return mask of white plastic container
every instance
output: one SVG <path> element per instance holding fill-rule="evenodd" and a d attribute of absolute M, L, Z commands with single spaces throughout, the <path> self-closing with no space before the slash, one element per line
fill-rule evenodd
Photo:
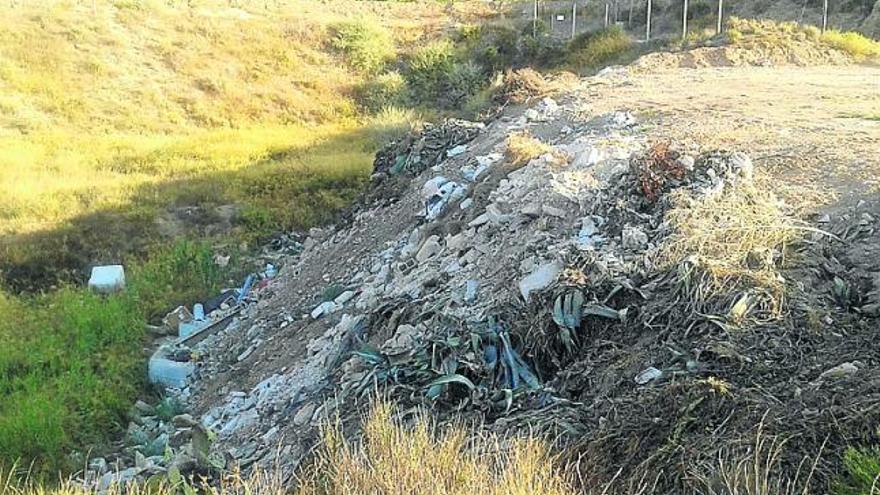
<path fill-rule="evenodd" d="M 108 266 L 97 266 L 92 269 L 91 276 L 88 285 L 90 289 L 103 294 L 107 294 L 123 290 L 125 287 L 125 275 L 123 265 L 110 265 Z"/>

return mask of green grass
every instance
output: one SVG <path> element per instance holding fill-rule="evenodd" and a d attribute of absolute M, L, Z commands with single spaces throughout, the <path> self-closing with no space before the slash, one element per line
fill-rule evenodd
<path fill-rule="evenodd" d="M 0 397 L 0 464 L 10 464 L 18 460 L 35 463 L 35 472 L 42 474 L 78 468 L 81 460 L 69 454 L 84 445 L 101 445 L 125 428 L 128 408 L 142 388 L 145 372 L 143 351 L 145 323 L 170 305 L 188 303 L 217 291 L 230 281 L 230 272 L 215 267 L 209 246 L 182 242 L 151 256 L 143 263 L 128 270 L 129 286 L 125 293 L 105 297 L 68 286 L 43 296 L 13 298 L 0 294 L 0 347 Z"/>
<path fill-rule="evenodd" d="M 567 64 L 577 71 L 595 70 L 623 60 L 633 53 L 633 40 L 624 30 L 618 27 L 613 27 L 601 31 L 589 33 L 579 36 L 570 43 Z"/>
<path fill-rule="evenodd" d="M 844 456 L 844 464 L 845 474 L 833 485 L 832 494 L 837 495 L 875 495 L 880 494 L 880 447 L 859 449 L 855 448 L 848 449 Z"/>

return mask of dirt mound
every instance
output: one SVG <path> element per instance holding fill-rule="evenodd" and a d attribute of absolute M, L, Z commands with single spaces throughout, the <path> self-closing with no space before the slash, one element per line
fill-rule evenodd
<path fill-rule="evenodd" d="M 745 47 L 733 46 L 705 47 L 679 52 L 657 52 L 643 56 L 631 65 L 635 71 L 649 72 L 658 70 L 682 68 L 792 65 L 797 66 L 844 65 L 852 63 L 852 58 L 844 52 L 830 48 L 820 47 L 813 43 L 804 42 L 795 46 L 783 46 Z"/>
<path fill-rule="evenodd" d="M 756 468 L 771 482 L 823 493 L 839 468 L 845 446 L 876 440 L 879 355 L 874 325 L 880 304 L 874 204 L 844 208 L 818 223 L 805 221 L 753 181 L 755 163 L 743 152 L 695 150 L 651 142 L 651 135 L 626 111 L 591 117 L 572 96 L 546 98 L 525 109 L 511 109 L 485 127 L 451 122 L 383 151 L 378 175 L 396 177 L 395 198 L 366 203 L 340 228 L 312 232 L 301 255 L 287 259 L 281 271 L 229 325 L 182 353 L 198 356 L 197 378 L 177 394 L 216 435 L 212 455 L 243 467 L 280 468 L 289 476 L 308 458 L 322 421 L 338 417 L 356 436 L 361 413 L 377 390 L 395 401 L 406 416 L 427 408 L 441 421 L 473 420 L 494 432 L 544 435 L 578 466 L 579 480 L 588 490 L 611 482 L 618 492 L 703 493 L 725 486 L 734 493 Z M 511 134 L 540 139 L 546 152 L 514 167 L 507 149 Z"/>

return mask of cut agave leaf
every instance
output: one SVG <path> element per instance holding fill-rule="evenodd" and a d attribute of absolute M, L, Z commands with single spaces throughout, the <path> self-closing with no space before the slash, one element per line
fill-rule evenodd
<path fill-rule="evenodd" d="M 621 315 L 619 311 L 613 309 L 607 306 L 599 304 L 589 304 L 583 307 L 583 315 L 589 315 L 602 317 L 610 319 L 621 319 Z"/>

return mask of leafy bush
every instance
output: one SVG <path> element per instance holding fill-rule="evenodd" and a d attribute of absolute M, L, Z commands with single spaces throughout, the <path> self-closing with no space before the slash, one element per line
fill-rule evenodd
<path fill-rule="evenodd" d="M 455 56 L 453 46 L 449 41 L 444 40 L 431 43 L 414 52 L 408 62 L 408 66 L 405 76 L 412 98 L 419 102 L 427 102 L 436 98 L 445 88 L 446 82 L 455 65 Z"/>
<path fill-rule="evenodd" d="M 342 22 L 334 27 L 335 35 L 331 42 L 332 46 L 345 54 L 349 64 L 357 70 L 368 73 L 376 73 L 388 62 L 394 59 L 396 55 L 393 40 L 389 32 L 375 21 Z"/>
<path fill-rule="evenodd" d="M 405 96 L 406 82 L 401 74 L 396 71 L 390 71 L 382 74 L 365 82 L 356 89 L 356 98 L 361 106 L 371 112 L 376 112 L 388 106 L 398 106 L 403 103 Z"/>
<path fill-rule="evenodd" d="M 875 495 L 880 492 L 880 448 L 876 447 L 868 449 L 861 449 L 851 448 L 846 451 L 843 461 L 846 474 L 833 485 L 833 494 L 838 495 Z"/>
<path fill-rule="evenodd" d="M 446 106 L 459 107 L 472 96 L 479 92 L 486 82 L 486 77 L 483 71 L 482 67 L 471 61 L 458 62 L 453 65 L 446 77 L 444 92 L 445 102 Z"/>
<path fill-rule="evenodd" d="M 631 51 L 633 47 L 633 40 L 619 27 L 615 26 L 604 30 L 579 36 L 572 41 L 570 46 L 569 63 L 576 69 L 597 69 L 615 62 Z"/>

